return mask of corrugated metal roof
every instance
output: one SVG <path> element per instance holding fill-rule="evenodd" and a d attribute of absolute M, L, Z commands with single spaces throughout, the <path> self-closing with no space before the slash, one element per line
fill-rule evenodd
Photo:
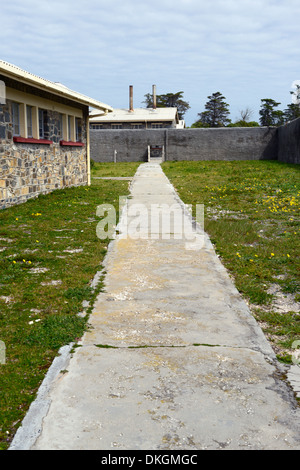
<path fill-rule="evenodd" d="M 167 108 L 135 108 L 132 112 L 128 109 L 114 109 L 112 113 L 104 116 L 98 116 L 96 111 L 90 113 L 90 123 L 113 122 L 133 122 L 156 121 L 158 122 L 163 121 L 175 121 L 177 124 L 179 121 L 177 112 L 177 108 L 165 107 Z"/>
<path fill-rule="evenodd" d="M 29 85 L 34 86 L 45 91 L 50 92 L 57 95 L 77 102 L 98 110 L 102 110 L 106 112 L 110 112 L 114 109 L 110 106 L 94 99 L 74 91 L 59 83 L 52 82 L 46 79 L 37 76 L 29 72 L 23 70 L 17 66 L 4 61 L 0 60 L 0 73 L 10 78 L 20 81 Z"/>

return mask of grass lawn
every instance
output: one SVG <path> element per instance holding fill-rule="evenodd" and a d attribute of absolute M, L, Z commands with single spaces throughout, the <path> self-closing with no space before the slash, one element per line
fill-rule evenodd
<path fill-rule="evenodd" d="M 236 286 L 247 301 L 253 314 L 261 326 L 280 360 L 290 363 L 293 351 L 292 346 L 293 342 L 300 339 L 300 276 L 299 238 L 300 228 L 300 165 L 292 165 L 271 161 L 254 161 L 236 162 L 204 161 L 202 162 L 165 162 L 162 166 L 166 174 L 175 187 L 181 199 L 195 208 L 197 203 L 205 205 L 205 230 L 209 235 L 219 256 L 233 278 Z"/>
<path fill-rule="evenodd" d="M 142 162 L 127 162 L 109 163 L 97 162 L 91 161 L 92 175 L 94 177 L 133 177 L 138 167 Z"/>
<path fill-rule="evenodd" d="M 108 241 L 99 240 L 96 235 L 96 227 L 99 219 L 96 215 L 96 207 L 103 203 L 114 204 L 118 211 L 119 196 L 128 195 L 128 181 L 92 180 L 92 185 L 55 191 L 17 206 L 0 211 L 0 340 L 4 342 L 6 347 L 5 363 L 0 365 L 0 449 L 6 449 L 34 398 L 39 387 L 48 369 L 61 346 L 68 344 L 81 337 L 87 326 L 88 314 L 85 318 L 77 314 L 84 311 L 83 300 L 86 304 L 85 311 L 89 313 L 95 299 L 101 288 L 101 281 L 96 290 L 91 289 L 90 284 L 96 273 L 101 270 L 101 264 L 106 253 Z M 98 175 L 133 176 L 137 165 L 133 164 L 114 165 L 107 163 L 98 165 L 94 172 Z"/>

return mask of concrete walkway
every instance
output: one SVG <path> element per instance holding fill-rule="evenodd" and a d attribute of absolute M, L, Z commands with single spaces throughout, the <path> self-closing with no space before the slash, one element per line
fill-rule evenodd
<path fill-rule="evenodd" d="M 142 212 L 139 227 L 135 224 L 134 207 L 143 207 L 153 211 L 153 203 L 170 205 L 177 216 L 184 214 L 184 220 L 188 222 L 192 220 L 158 163 L 147 163 L 140 166 L 133 180 L 126 219 L 124 212 L 119 228 L 119 235 L 111 244 L 106 260 L 105 292 L 100 294 L 90 319 L 92 325 L 71 357 L 62 353 L 36 401 L 16 436 L 11 449 L 27 448 L 40 450 L 53 449 L 133 450 L 270 449 L 300 449 L 300 412 L 291 389 L 281 377 L 281 371 L 271 348 L 215 253 L 207 236 L 198 228 L 193 240 L 180 237 L 180 223 L 172 232 L 171 237 L 163 236 L 152 225 L 149 237 L 146 211 Z M 139 230 L 140 238 L 134 237 Z"/>

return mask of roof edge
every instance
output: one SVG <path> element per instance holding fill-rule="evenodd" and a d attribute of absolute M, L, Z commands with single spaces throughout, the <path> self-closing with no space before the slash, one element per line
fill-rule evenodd
<path fill-rule="evenodd" d="M 178 111 L 176 107 L 159 107 L 155 108 L 135 108 L 132 112 L 126 108 L 114 108 L 112 115 L 100 115 L 92 110 L 89 116 L 90 122 L 94 122 L 98 120 L 103 122 L 118 121 L 123 121 L 138 122 L 152 119 L 162 121 L 168 121 L 173 118 L 169 115 L 173 113 L 173 116 L 177 124 L 180 122 L 178 115 Z M 168 116 L 164 113 L 170 113 Z M 161 110 L 163 114 L 160 113 Z"/>
<path fill-rule="evenodd" d="M 24 70 L 19 67 L 4 61 L 0 60 L 0 73 L 9 77 L 13 79 L 17 79 L 22 82 L 36 87 L 45 91 L 50 92 L 57 95 L 80 103 L 93 108 L 102 110 L 108 112 L 112 112 L 113 108 L 106 104 L 82 94 L 74 91 L 65 86 L 40 77 Z"/>

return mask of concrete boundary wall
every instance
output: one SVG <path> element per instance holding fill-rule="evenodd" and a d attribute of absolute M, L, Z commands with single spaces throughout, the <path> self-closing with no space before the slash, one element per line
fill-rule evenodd
<path fill-rule="evenodd" d="M 278 160 L 283 162 L 296 164 L 300 164 L 300 118 L 292 121 L 288 124 L 280 127 L 278 130 Z"/>
<path fill-rule="evenodd" d="M 115 150 L 117 154 L 117 161 L 146 161 L 148 157 L 148 146 L 157 146 L 164 147 L 165 160 L 251 160 L 272 159 L 276 160 L 278 155 L 278 128 L 257 127 L 255 128 L 220 128 L 198 129 L 162 129 L 140 130 L 90 130 L 91 152 L 91 157 L 94 161 L 105 162 L 114 161 Z"/>

